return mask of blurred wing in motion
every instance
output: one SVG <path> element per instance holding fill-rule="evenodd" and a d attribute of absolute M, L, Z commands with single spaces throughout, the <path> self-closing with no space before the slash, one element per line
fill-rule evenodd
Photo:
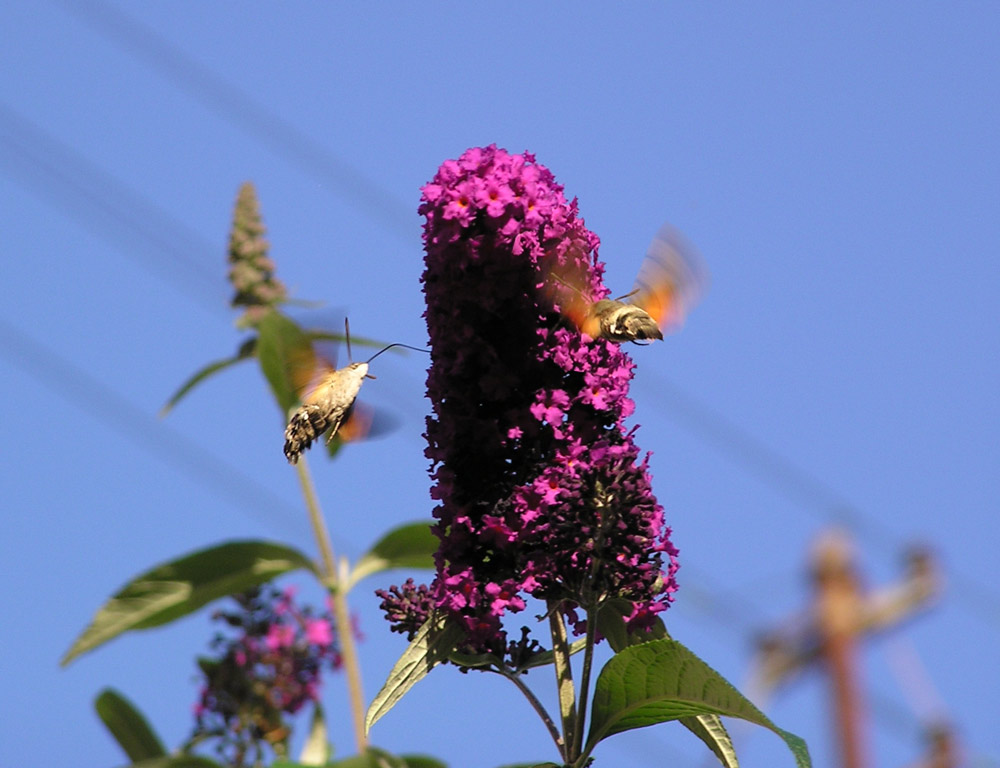
<path fill-rule="evenodd" d="M 601 338 L 617 343 L 629 341 L 637 343 L 663 339 L 663 330 L 676 330 L 700 296 L 707 281 L 706 273 L 696 252 L 673 227 L 665 224 L 656 235 L 641 266 L 635 286 L 630 293 L 617 299 L 602 299 L 594 301 L 589 280 L 589 259 L 587 254 L 570 249 L 560 257 L 553 257 L 545 282 L 545 292 L 563 316 L 582 332 L 595 339 Z"/>
<path fill-rule="evenodd" d="M 312 344 L 293 351 L 289 356 L 289 372 L 292 384 L 300 400 L 304 404 L 315 403 L 336 370 L 335 364 L 330 360 L 316 352 Z"/>
<path fill-rule="evenodd" d="M 633 291 L 629 296 L 629 303 L 644 310 L 662 331 L 678 330 L 689 312 L 701 297 L 707 285 L 707 273 L 696 251 L 677 230 L 665 224 L 657 233 L 641 266 Z"/>
<path fill-rule="evenodd" d="M 595 303 L 591 293 L 589 274 L 591 257 L 578 245 L 569 249 L 560 256 L 553 255 L 546 272 L 543 292 L 562 315 L 581 331 L 596 339 L 600 336 L 599 322 L 594 311 Z"/>

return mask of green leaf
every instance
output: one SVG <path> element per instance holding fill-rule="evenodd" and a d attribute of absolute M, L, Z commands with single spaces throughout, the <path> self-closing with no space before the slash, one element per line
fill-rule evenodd
<path fill-rule="evenodd" d="M 377 572 L 398 568 L 417 568 L 434 569 L 434 557 L 440 540 L 430 531 L 431 522 L 406 523 L 388 532 L 366 553 L 356 563 L 349 576 L 346 587 L 348 591 L 362 579 Z"/>
<path fill-rule="evenodd" d="M 417 755 L 405 754 L 400 756 L 405 762 L 406 768 L 448 768 L 447 763 L 427 755 Z"/>
<path fill-rule="evenodd" d="M 329 768 L 407 768 L 403 759 L 374 747 L 369 747 L 364 753 L 343 759 L 330 764 Z"/>
<path fill-rule="evenodd" d="M 518 667 L 519 671 L 530 669 L 554 663 L 555 659 L 554 652 L 549 650 L 535 654 L 525 663 Z M 569 649 L 570 657 L 583 650 L 586 646 L 586 638 L 581 638 L 570 644 Z"/>
<path fill-rule="evenodd" d="M 501 670 L 503 669 L 503 660 L 499 657 L 493 654 L 488 653 L 472 654 L 465 654 L 454 651 L 448 655 L 448 660 L 459 667 L 465 667 L 470 669 L 487 668 Z"/>
<path fill-rule="evenodd" d="M 332 751 L 330 746 L 328 732 L 322 707 L 317 700 L 313 706 L 310 728 L 307 738 L 299 757 L 300 764 L 308 766 L 325 766 L 330 759 Z"/>
<path fill-rule="evenodd" d="M 128 699 L 113 689 L 105 688 L 95 700 L 95 710 L 108 730 L 132 762 L 164 756 L 167 754 L 160 740 L 143 715 Z"/>
<path fill-rule="evenodd" d="M 165 417 L 180 400 L 197 385 L 212 375 L 231 366 L 248 359 L 254 356 L 254 344 L 243 344 L 237 355 L 210 363 L 198 371 L 185 381 L 181 386 L 169 399 L 159 412 L 160 418 Z"/>
<path fill-rule="evenodd" d="M 298 404 L 299 400 L 291 374 L 293 366 L 302 363 L 302 357 L 310 355 L 311 347 L 309 339 L 297 324 L 276 310 L 272 310 L 262 317 L 257 326 L 258 333 L 257 356 L 262 371 L 284 415 Z"/>
<path fill-rule="evenodd" d="M 443 617 L 432 614 L 425 624 L 419 629 L 408 647 L 393 667 L 386 682 L 371 704 L 366 714 L 365 727 L 366 732 L 400 700 L 410 688 L 426 676 L 433 667 L 445 661 L 458 643 L 464 636 L 464 631 L 459 625 Z"/>
<path fill-rule="evenodd" d="M 195 552 L 159 566 L 135 578 L 111 598 L 98 612 L 61 661 L 62 665 L 127 631 L 159 626 L 194 612 L 209 602 L 228 595 L 245 591 L 290 571 L 303 568 L 318 574 L 313 563 L 299 551 L 283 545 L 264 541 L 238 541 L 226 543 Z"/>
<path fill-rule="evenodd" d="M 700 738 L 719 759 L 726 768 L 739 768 L 739 763 L 731 739 L 719 716 L 714 714 L 680 718 L 679 722 Z"/>
<path fill-rule="evenodd" d="M 778 728 L 761 712 L 721 676 L 681 644 L 668 638 L 626 648 L 610 659 L 599 675 L 594 692 L 591 727 L 584 754 L 589 754 L 600 741 L 616 733 L 672 720 L 707 714 L 736 717 L 768 728 L 781 737 L 792 752 L 799 768 L 811 766 L 805 741 Z"/>
<path fill-rule="evenodd" d="M 176 754 L 174 755 L 143 760 L 132 764 L 128 768 L 224 768 L 221 764 L 204 757 L 187 754 Z"/>

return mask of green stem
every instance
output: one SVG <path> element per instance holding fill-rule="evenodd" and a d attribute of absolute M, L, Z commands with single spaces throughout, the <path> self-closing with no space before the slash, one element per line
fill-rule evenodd
<path fill-rule="evenodd" d="M 574 746 L 574 754 L 581 755 L 583 748 L 583 742 L 587 711 L 589 688 L 593 662 L 593 657 L 596 635 L 596 622 L 597 608 L 588 607 L 587 612 L 586 638 L 580 686 L 581 690 L 576 722 L 577 726 L 576 739 Z"/>
<path fill-rule="evenodd" d="M 570 652 L 565 625 L 557 603 L 548 602 L 548 612 L 553 648 L 559 705 L 565 746 L 563 759 L 566 764 L 573 763 L 576 757 L 574 751 L 576 742 L 575 729 L 575 694 L 570 663 Z"/>
<path fill-rule="evenodd" d="M 360 666 L 345 591 L 340 587 L 336 563 L 328 531 L 321 510 L 305 457 L 300 455 L 296 468 L 310 520 L 321 554 L 324 581 L 330 594 L 333 607 L 335 623 L 348 685 L 349 701 L 355 740 L 360 755 L 368 748 L 364 725 L 365 707 L 361 681 Z"/>
<path fill-rule="evenodd" d="M 533 693 L 526 685 L 518 674 L 505 669 L 490 669 L 486 671 L 491 671 L 501 675 L 512 682 L 520 690 L 543 721 L 563 760 L 566 759 L 566 749 L 565 744 L 552 719 L 541 703 Z"/>

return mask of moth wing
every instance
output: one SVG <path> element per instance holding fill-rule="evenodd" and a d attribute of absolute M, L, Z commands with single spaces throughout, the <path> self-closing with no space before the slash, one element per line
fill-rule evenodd
<path fill-rule="evenodd" d="M 590 295 L 589 275 L 590 257 L 581 244 L 573 242 L 562 254 L 549 253 L 549 261 L 545 274 L 543 292 L 556 309 L 578 329 L 583 330 L 587 327 L 593 301 Z"/>
<path fill-rule="evenodd" d="M 336 435 L 345 442 L 353 442 L 361 440 L 367 437 L 371 431 L 375 415 L 372 407 L 355 401 Z"/>
<path fill-rule="evenodd" d="M 336 369 L 334 364 L 329 360 L 315 351 L 311 344 L 295 351 L 289 355 L 290 363 L 290 373 L 293 386 L 303 404 L 314 403 Z"/>
<path fill-rule="evenodd" d="M 633 291 L 632 303 L 646 311 L 663 330 L 674 330 L 682 324 L 687 314 L 699 300 L 707 284 L 707 273 L 696 250 L 676 229 L 669 225 L 664 225 L 655 236 L 642 263 Z"/>

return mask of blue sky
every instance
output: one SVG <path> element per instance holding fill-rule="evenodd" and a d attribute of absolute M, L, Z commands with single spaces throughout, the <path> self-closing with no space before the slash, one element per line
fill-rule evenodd
<path fill-rule="evenodd" d="M 281 455 L 281 418 L 253 367 L 233 369 L 205 385 L 163 422 L 154 416 L 169 394 L 195 367 L 236 350 L 223 259 L 233 200 L 242 180 L 256 183 L 279 275 L 297 294 L 348 312 L 356 334 L 423 345 L 419 190 L 441 162 L 479 144 L 531 151 L 553 171 L 597 234 L 612 291 L 627 292 L 651 236 L 668 220 L 697 245 L 712 274 L 711 288 L 681 333 L 651 348 L 635 349 L 638 444 L 653 453 L 654 485 L 681 549 L 680 593 L 666 620 L 671 632 L 738 685 L 748 679 L 755 633 L 801 616 L 810 596 L 805 563 L 816 535 L 834 522 L 849 524 L 866 584 L 874 589 L 900 578 L 899 554 L 910 541 L 929 544 L 940 559 L 947 585 L 936 606 L 895 632 L 865 644 L 861 661 L 873 765 L 902 765 L 918 759 L 920 720 L 935 711 L 957 724 L 962 750 L 974 765 L 1000 762 L 995 700 L 1000 684 L 998 526 L 1000 339 L 995 309 L 1000 280 L 1000 62 L 995 51 L 1000 9 L 992 3 L 695 4 L 372 6 L 148 2 L 53 2 L 0 7 L 0 196 L 4 305 L 0 312 L 0 477 L 8 512 L 0 552 L 8 593 L 0 670 L 8 695 L 0 736 L 4 765 L 118 765 L 124 758 L 93 715 L 92 698 L 108 684 L 135 700 L 171 746 L 187 736 L 195 693 L 193 656 L 206 650 L 211 631 L 206 612 L 164 629 L 126 636 L 61 670 L 57 660 L 107 596 L 150 565 L 229 538 L 275 537 L 314 553 L 294 476 Z M 423 447 L 423 360 L 385 355 L 363 397 L 398 416 L 399 430 L 313 467 L 338 553 L 355 558 L 388 527 L 431 511 Z M 555 757 L 544 731 L 515 692 L 495 680 L 445 669 L 433 673 L 376 727 L 372 739 L 389 750 L 430 752 L 466 768 Z M 773 698 L 766 710 L 779 725 L 808 739 L 818 766 L 833 765 L 825 679 L 813 670 Z M 704 747 L 677 725 L 627 733 L 599 749 L 597 766 L 702 765 Z M 404 643 L 384 629 L 372 591 L 403 576 L 374 577 L 352 600 L 363 627 L 364 691 L 373 697 Z M 792 765 L 780 741 L 765 731 L 734 729 L 745 765 Z M 347 716 L 334 718 L 333 737 L 342 755 L 352 750 Z M 327 684 L 327 710 L 343 713 L 343 680 Z"/>

